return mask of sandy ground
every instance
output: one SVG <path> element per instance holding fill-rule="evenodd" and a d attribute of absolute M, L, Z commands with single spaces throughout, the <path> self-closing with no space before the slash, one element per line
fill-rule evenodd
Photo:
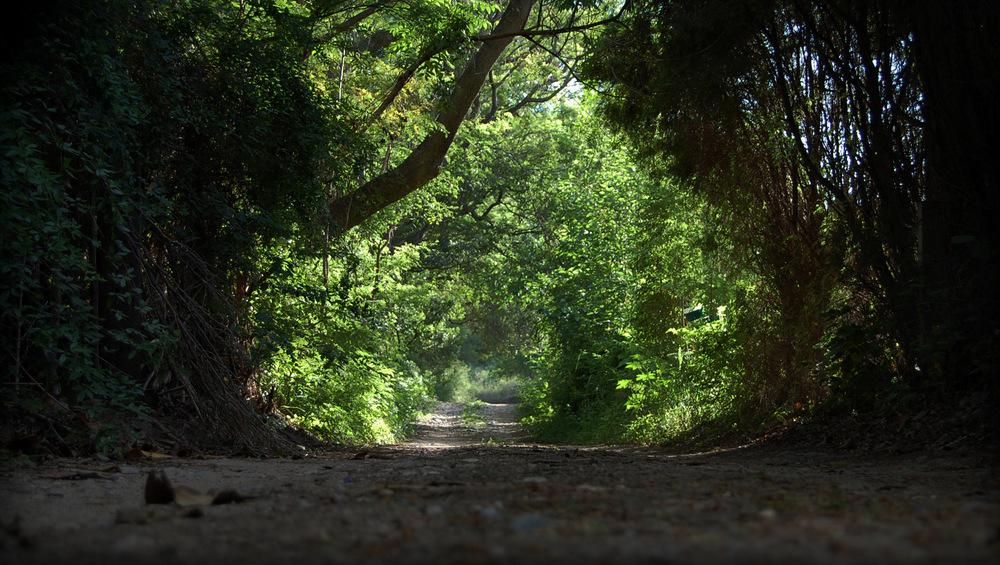
<path fill-rule="evenodd" d="M 0 475 L 1 563 L 262 563 L 551 563 L 555 562 L 646 563 L 1000 563 L 1000 502 L 995 475 L 986 460 L 973 454 L 912 454 L 904 456 L 818 452 L 778 447 L 759 447 L 706 454 L 674 455 L 655 450 L 531 445 L 517 424 L 513 405 L 487 405 L 481 409 L 485 422 L 473 427 L 460 417 L 461 405 L 444 404 L 418 425 L 413 440 L 400 446 L 338 452 L 298 459 L 153 459 L 116 464 L 91 460 L 56 460 L 37 466 L 5 467 Z M 174 484 L 203 492 L 232 489 L 253 499 L 227 505 L 143 505 L 144 483 L 150 470 L 162 470 Z"/>

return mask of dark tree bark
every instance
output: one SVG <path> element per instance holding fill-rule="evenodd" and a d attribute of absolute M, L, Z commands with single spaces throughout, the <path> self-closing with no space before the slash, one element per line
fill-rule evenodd
<path fill-rule="evenodd" d="M 483 42 L 458 79 L 437 120 L 441 127 L 428 134 L 402 163 L 367 182 L 356 191 L 333 201 L 330 206 L 331 217 L 338 231 L 342 233 L 360 224 L 377 212 L 396 202 L 429 182 L 439 174 L 445 156 L 461 124 L 488 77 L 490 71 L 500 55 L 517 34 L 523 31 L 535 0 L 510 0 L 492 35 L 500 38 Z"/>
<path fill-rule="evenodd" d="M 1000 345 L 1000 255 L 997 251 L 1000 244 L 1000 163 L 995 152 L 1000 140 L 1000 52 L 996 38 L 1000 28 L 1000 11 L 991 0 L 972 0 L 960 3 L 914 2 L 911 13 L 915 42 L 915 55 L 925 94 L 925 113 L 928 179 L 921 226 L 922 259 L 925 311 L 929 322 L 925 338 L 929 351 L 937 353 L 929 370 L 950 376 L 945 382 L 990 382 L 997 391 L 998 349 Z"/>

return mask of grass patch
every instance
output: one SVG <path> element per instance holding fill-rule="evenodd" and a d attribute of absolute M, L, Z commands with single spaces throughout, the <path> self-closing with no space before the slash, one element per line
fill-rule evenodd
<path fill-rule="evenodd" d="M 483 401 L 478 399 L 473 399 L 473 400 L 466 402 L 462 409 L 460 416 L 462 422 L 471 427 L 481 427 L 486 425 L 486 421 L 481 414 L 482 409 L 487 404 Z"/>

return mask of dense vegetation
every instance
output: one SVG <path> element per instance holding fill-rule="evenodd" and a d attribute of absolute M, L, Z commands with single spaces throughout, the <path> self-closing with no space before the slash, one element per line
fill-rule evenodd
<path fill-rule="evenodd" d="M 9 450 L 73 452 L 84 447 L 114 453 L 159 430 L 265 452 L 286 449 L 288 423 L 336 442 L 369 443 L 399 440 L 427 398 L 467 399 L 485 388 L 502 397 L 516 387 L 525 420 L 540 437 L 557 440 L 655 442 L 748 434 L 826 410 L 871 412 L 912 403 L 997 393 L 997 160 L 997 12 L 984 1 L 953 6 L 846 0 L 815 2 L 524 0 L 361 0 L 108 0 L 27 7 L 10 19 L 0 114 L 0 217 L 4 440 Z"/>

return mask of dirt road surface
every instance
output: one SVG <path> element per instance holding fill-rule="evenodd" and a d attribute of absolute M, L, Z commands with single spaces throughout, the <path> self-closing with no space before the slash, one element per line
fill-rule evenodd
<path fill-rule="evenodd" d="M 676 455 L 652 449 L 532 445 L 517 424 L 514 405 L 481 406 L 482 422 L 462 418 L 461 405 L 443 403 L 417 426 L 413 439 L 399 446 L 335 452 L 298 459 L 150 459 L 128 463 L 60 459 L 37 465 L 7 465 L 0 472 L 0 563 L 252 563 L 281 562 L 302 564 L 387 563 L 1000 563 L 1000 502 L 995 475 L 986 459 L 974 454 L 848 454 L 766 446 L 703 454 Z M 144 487 L 149 471 L 163 471 L 177 490 L 188 492 L 183 505 L 144 505 Z M 209 498 L 197 494 L 231 490 L 250 498 L 238 503 L 207 505 Z"/>

